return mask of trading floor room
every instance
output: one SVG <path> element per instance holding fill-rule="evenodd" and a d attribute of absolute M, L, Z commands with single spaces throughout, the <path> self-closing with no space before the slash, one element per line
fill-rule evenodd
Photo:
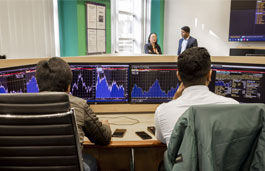
<path fill-rule="evenodd" d="M 265 2 L 261 0 L 249 0 L 245 1 L 199 0 L 84 0 L 0 0 L 0 157 L 0 170 L 73 171 L 159 171 L 180 170 L 195 171 L 199 170 L 216 171 L 265 170 L 265 11 Z"/>

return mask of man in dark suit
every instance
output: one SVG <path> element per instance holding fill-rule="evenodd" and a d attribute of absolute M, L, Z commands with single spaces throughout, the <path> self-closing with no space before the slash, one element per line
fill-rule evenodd
<path fill-rule="evenodd" d="M 198 44 L 196 39 L 190 36 L 190 28 L 187 26 L 185 26 L 181 28 L 181 34 L 182 38 L 179 40 L 178 55 L 185 51 L 186 49 L 194 47 L 198 47 Z"/>

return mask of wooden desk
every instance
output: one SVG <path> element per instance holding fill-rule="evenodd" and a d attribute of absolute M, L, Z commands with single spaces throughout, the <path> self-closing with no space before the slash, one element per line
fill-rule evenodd
<path fill-rule="evenodd" d="M 115 171 L 122 170 L 129 170 L 132 168 L 137 171 L 157 170 L 160 162 L 162 161 L 164 152 L 166 149 L 166 145 L 156 140 L 155 136 L 147 131 L 147 126 L 154 126 L 154 114 L 113 114 L 111 115 L 97 115 L 101 119 L 107 119 L 111 124 L 112 133 L 116 128 L 127 129 L 127 130 L 123 138 L 119 138 L 113 137 L 111 143 L 107 146 L 101 146 L 95 145 L 86 139 L 84 143 L 85 152 L 94 155 L 99 162 L 98 164 L 101 170 Z M 153 138 L 150 140 L 143 140 L 134 133 L 137 131 L 144 131 L 149 134 Z M 139 120 L 138 124 L 136 120 L 130 120 L 130 118 Z M 117 124 L 123 124 L 121 125 L 115 125 Z"/>

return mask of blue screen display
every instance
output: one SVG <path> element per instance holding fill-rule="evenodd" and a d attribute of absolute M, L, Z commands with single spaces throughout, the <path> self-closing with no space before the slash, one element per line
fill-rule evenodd
<path fill-rule="evenodd" d="M 102 64 L 96 65 L 98 64 L 70 64 L 73 74 L 73 80 L 71 88 L 71 94 L 85 99 L 89 102 L 93 103 L 98 102 L 128 102 L 128 77 L 129 65 L 113 64 L 105 64 L 107 65 Z"/>
<path fill-rule="evenodd" d="M 131 98 L 131 102 L 134 103 L 159 103 L 171 101 L 179 85 L 179 83 L 176 76 L 177 67 L 176 63 L 172 63 L 170 64 L 139 64 L 131 65 L 131 94 L 130 92 Z"/>
<path fill-rule="evenodd" d="M 21 67 L 17 67 L 5 69 L 1 69 L 0 72 L 0 93 L 35 93 L 39 92 L 39 91 L 35 75 L 36 69 L 36 67 L 34 66 L 19 66 Z"/>

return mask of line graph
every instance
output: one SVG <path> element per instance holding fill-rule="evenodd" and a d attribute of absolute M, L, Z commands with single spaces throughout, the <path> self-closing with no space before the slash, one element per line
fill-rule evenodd
<path fill-rule="evenodd" d="M 128 71 L 129 65 L 109 64 L 110 65 L 96 64 L 71 64 L 71 69 L 73 73 L 73 81 L 71 87 L 71 94 L 87 100 L 89 102 L 95 103 L 100 102 L 124 102 L 128 101 Z"/>
<path fill-rule="evenodd" d="M 164 98 L 168 98 L 168 97 L 172 98 L 174 95 L 177 89 L 178 88 L 171 87 L 171 89 L 167 92 L 166 93 L 163 89 L 162 91 L 160 84 L 158 80 L 157 79 L 149 89 L 148 91 L 143 91 L 143 89 L 139 87 L 135 84 L 134 85 L 132 92 L 132 97 L 139 98 L 143 98 L 147 97 L 152 98 L 159 98 L 157 99 Z"/>
<path fill-rule="evenodd" d="M 158 65 L 154 64 L 142 64 L 138 65 L 132 65 L 131 68 L 131 101 L 134 103 L 146 102 L 147 103 L 157 103 L 166 102 L 172 99 L 179 85 L 179 82 L 177 81 L 176 74 L 177 68 L 175 64 Z"/>
<path fill-rule="evenodd" d="M 94 84 L 95 80 L 95 72 L 96 68 L 90 66 L 85 68 L 83 67 L 72 68 L 73 75 L 73 79 L 71 87 L 71 94 L 78 97 L 88 100 L 93 100 L 95 97 L 95 88 Z"/>
<path fill-rule="evenodd" d="M 96 92 L 97 98 L 124 98 L 124 89 L 123 85 L 117 85 L 116 81 L 114 81 L 109 85 L 105 75 L 104 77 L 100 79 L 99 74 L 97 78 Z"/>
<path fill-rule="evenodd" d="M 102 66 L 97 68 L 97 72 L 96 91 L 96 99 L 98 100 L 102 100 L 107 102 L 114 101 L 128 101 L 128 65 L 116 65 L 112 66 L 106 65 L 102 65 Z"/>
<path fill-rule="evenodd" d="M 25 78 L 27 93 L 38 93 L 39 91 L 38 85 L 37 82 L 35 75 L 36 71 L 34 70 L 32 71 L 27 71 L 25 74 Z"/>

